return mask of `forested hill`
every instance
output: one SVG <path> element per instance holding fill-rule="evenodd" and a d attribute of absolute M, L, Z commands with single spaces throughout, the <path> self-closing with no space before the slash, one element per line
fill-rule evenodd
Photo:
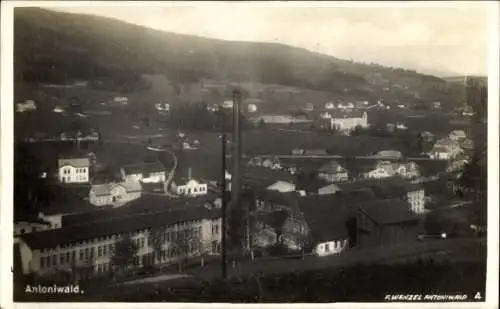
<path fill-rule="evenodd" d="M 314 53 L 303 49 L 272 43 L 233 42 L 189 36 L 154 30 L 112 19 L 87 15 L 63 13 L 37 8 L 16 8 L 14 13 L 15 27 L 15 80 L 50 82 L 66 79 L 91 79 L 95 77 L 123 76 L 128 74 L 134 76 L 146 73 L 160 73 L 177 82 L 195 82 L 202 78 L 219 78 L 238 81 L 251 80 L 257 82 L 278 84 L 332 91 L 348 88 L 365 88 L 376 79 L 419 88 L 422 84 L 443 83 L 441 79 L 432 76 L 419 74 L 414 71 L 384 67 L 373 64 L 362 64 Z"/>

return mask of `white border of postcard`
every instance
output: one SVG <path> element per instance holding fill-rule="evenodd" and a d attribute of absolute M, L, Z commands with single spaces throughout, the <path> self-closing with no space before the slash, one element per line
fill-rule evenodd
<path fill-rule="evenodd" d="M 499 116 L 498 112 L 499 96 L 499 3 L 495 1 L 481 2 L 393 2 L 246 2 L 234 3 L 220 2 L 221 8 L 229 11 L 231 5 L 274 6 L 356 7 L 400 7 L 404 6 L 423 7 L 449 7 L 473 5 L 486 5 L 490 13 L 489 28 L 488 116 L 488 225 L 489 229 L 487 245 L 487 274 L 486 303 L 383 303 L 354 303 L 278 305 L 266 304 L 244 305 L 239 306 L 257 308 L 270 307 L 306 307 L 313 308 L 320 307 L 349 308 L 353 307 L 378 308 L 398 307 L 411 308 L 498 308 L 498 221 L 499 201 L 498 196 L 499 180 L 498 165 L 499 155 L 498 150 Z M 0 253 L 0 271 L 1 277 L 0 306 L 7 309 L 13 308 L 12 273 L 11 274 L 13 239 L 12 235 L 13 225 L 12 219 L 13 189 L 12 181 L 13 177 L 13 60 L 13 8 L 21 6 L 43 7 L 68 6 L 169 6 L 194 5 L 198 6 L 213 5 L 215 2 L 164 2 L 116 1 L 110 2 L 90 1 L 1 1 L 1 106 L 1 126 L 0 135 L 1 145 L 0 218 L 1 226 Z M 219 308 L 234 306 L 230 304 L 136 303 L 95 304 L 91 303 L 15 303 L 16 308 L 79 308 L 95 306 L 110 308 L 134 308 L 138 307 L 159 308 L 204 308 L 208 307 Z"/>

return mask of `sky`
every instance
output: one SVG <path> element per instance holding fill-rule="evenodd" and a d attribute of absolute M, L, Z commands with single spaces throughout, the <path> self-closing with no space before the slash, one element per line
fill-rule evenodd
<path fill-rule="evenodd" d="M 293 6 L 240 3 L 211 3 L 204 6 L 201 2 L 195 4 L 148 6 L 145 2 L 137 6 L 71 6 L 51 8 L 60 11 L 98 15 L 119 19 L 127 22 L 161 30 L 227 40 L 275 42 L 304 48 L 344 59 L 406 68 L 437 75 L 487 75 L 488 29 L 488 7 L 483 3 L 449 3 L 431 7 L 395 5 L 380 7 L 321 7 L 301 6 L 297 3 Z"/>

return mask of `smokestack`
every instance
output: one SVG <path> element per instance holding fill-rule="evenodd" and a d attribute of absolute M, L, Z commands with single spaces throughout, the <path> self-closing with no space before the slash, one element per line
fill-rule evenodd
<path fill-rule="evenodd" d="M 192 170 L 190 166 L 188 169 L 188 179 L 190 180 L 192 177 Z"/>

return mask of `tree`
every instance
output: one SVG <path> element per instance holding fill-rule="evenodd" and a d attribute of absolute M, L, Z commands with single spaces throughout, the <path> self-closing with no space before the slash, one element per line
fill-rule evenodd
<path fill-rule="evenodd" d="M 137 257 L 138 248 L 136 244 L 132 240 L 129 234 L 123 235 L 121 239 L 115 244 L 111 260 L 111 264 L 115 271 L 124 272 L 128 271 L 129 269 L 138 265 L 138 255 Z"/>
<path fill-rule="evenodd" d="M 170 244 L 171 249 L 174 253 L 177 259 L 178 265 L 178 271 L 182 272 L 183 267 L 184 263 L 191 254 L 195 252 L 200 252 L 200 248 L 202 244 L 200 240 L 201 238 L 197 230 L 195 229 L 181 229 L 172 233 L 172 236 Z"/>

